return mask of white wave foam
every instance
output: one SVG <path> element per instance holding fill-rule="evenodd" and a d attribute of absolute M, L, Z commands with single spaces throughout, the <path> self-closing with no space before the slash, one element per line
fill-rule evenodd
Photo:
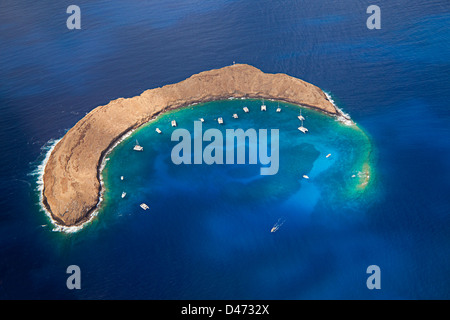
<path fill-rule="evenodd" d="M 42 148 L 43 152 L 45 152 L 45 156 L 43 160 L 37 167 L 37 168 L 30 173 L 31 176 L 36 176 L 37 190 L 39 194 L 39 202 L 41 210 L 44 212 L 50 221 L 53 227 L 52 231 L 57 232 L 57 231 L 69 233 L 75 232 L 81 230 L 82 226 L 76 226 L 72 227 L 62 226 L 57 223 L 52 217 L 50 213 L 47 209 L 43 203 L 43 189 L 44 187 L 43 178 L 46 166 L 51 154 L 56 146 L 62 138 L 58 139 L 52 139 L 47 142 Z"/>
<path fill-rule="evenodd" d="M 329 93 L 325 92 L 324 92 L 327 98 L 334 106 L 337 110 L 339 114 L 337 115 L 336 116 L 336 120 L 341 122 L 346 125 L 350 126 L 355 125 L 355 124 L 348 113 L 346 113 L 341 109 L 337 106 L 334 100 Z"/>
<path fill-rule="evenodd" d="M 47 209 L 43 203 L 43 190 L 44 186 L 43 179 L 45 168 L 52 152 L 61 139 L 51 139 L 42 147 L 42 151 L 45 152 L 45 156 L 43 160 L 37 167 L 37 168 L 30 173 L 31 176 L 36 176 L 37 189 L 39 196 L 39 202 L 41 210 L 44 212 L 49 219 L 51 223 L 54 227 L 53 231 L 60 226 L 56 222 L 51 216 L 50 212 Z"/>
<path fill-rule="evenodd" d="M 134 133 L 136 129 L 134 129 L 127 132 L 110 147 L 104 155 L 99 169 L 100 171 L 100 183 L 101 189 L 98 202 L 95 209 L 90 215 L 87 221 L 77 226 L 63 226 L 58 224 L 53 218 L 43 203 L 43 186 L 44 188 L 43 177 L 46 166 L 52 152 L 57 144 L 63 138 L 57 139 L 52 139 L 46 143 L 42 149 L 46 154 L 44 159 L 41 164 L 38 165 L 36 169 L 31 172 L 30 175 L 37 176 L 37 187 L 39 194 L 39 200 L 41 209 L 47 216 L 53 226 L 52 232 L 73 233 L 79 231 L 93 220 L 98 214 L 98 210 L 103 199 L 104 186 L 104 182 L 101 174 L 106 164 L 109 159 L 108 156 L 113 149 L 122 142 Z M 150 122 L 158 118 L 156 117 L 148 121 Z"/>
<path fill-rule="evenodd" d="M 37 166 L 36 169 L 29 173 L 30 176 L 36 176 L 37 178 L 37 188 L 39 192 L 40 190 L 40 196 L 42 196 L 43 184 L 43 176 L 45 168 L 46 165 L 49 159 L 50 155 L 54 148 L 61 139 L 51 139 L 41 148 L 43 152 L 45 152 L 46 155 L 42 163 Z"/>

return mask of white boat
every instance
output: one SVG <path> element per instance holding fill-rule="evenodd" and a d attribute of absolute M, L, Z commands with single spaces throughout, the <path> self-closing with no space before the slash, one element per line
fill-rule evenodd
<path fill-rule="evenodd" d="M 329 154 L 325 157 L 328 158 L 332 155 L 330 154 Z"/>
<path fill-rule="evenodd" d="M 124 177 L 122 176 L 121 175 L 120 180 L 124 180 Z"/>
<path fill-rule="evenodd" d="M 244 112 L 248 113 L 249 111 L 250 110 L 246 107 L 243 108 Z"/>
<path fill-rule="evenodd" d="M 309 179 L 309 176 L 305 175 L 302 176 L 304 177 L 302 178 Z"/>
<path fill-rule="evenodd" d="M 148 205 L 144 203 L 140 204 L 140 207 L 144 210 L 145 210 L 149 209 Z"/>
<path fill-rule="evenodd" d="M 143 151 L 143 147 L 139 145 L 138 140 L 136 140 L 136 143 L 133 149 L 133 150 L 138 151 Z"/>
<path fill-rule="evenodd" d="M 156 132 L 160 134 L 162 133 L 160 129 L 158 128 L 156 128 Z"/>
<path fill-rule="evenodd" d="M 297 129 L 304 133 L 308 132 L 308 129 L 302 126 Z"/>
<path fill-rule="evenodd" d="M 206 121 L 202 118 L 200 118 L 200 121 L 202 122 Z"/>
<path fill-rule="evenodd" d="M 300 116 L 299 114 L 298 119 L 302 121 L 306 119 L 302 116 L 301 110 L 300 109 Z"/>
<path fill-rule="evenodd" d="M 233 118 L 237 119 L 238 117 L 238 115 L 237 114 L 233 114 Z"/>
<path fill-rule="evenodd" d="M 284 224 L 285 220 L 283 220 L 280 218 L 271 229 L 271 233 L 274 233 L 275 232 Z"/>
<path fill-rule="evenodd" d="M 266 111 L 266 105 L 264 103 L 264 99 L 262 100 L 261 111 Z"/>
<path fill-rule="evenodd" d="M 279 101 L 278 103 L 278 106 L 276 110 L 277 113 L 281 112 L 281 109 L 279 105 Z"/>
<path fill-rule="evenodd" d="M 303 119 L 302 121 L 302 125 L 297 129 L 304 133 L 308 132 L 308 129 L 303 126 Z"/>
<path fill-rule="evenodd" d="M 171 123 L 172 127 L 176 127 L 177 125 L 176 121 L 174 120 L 172 120 Z"/>
<path fill-rule="evenodd" d="M 223 120 L 220 116 L 218 119 L 218 123 L 221 124 L 223 124 Z"/>
<path fill-rule="evenodd" d="M 121 197 L 122 198 L 124 198 L 126 196 L 126 192 L 122 192 Z"/>

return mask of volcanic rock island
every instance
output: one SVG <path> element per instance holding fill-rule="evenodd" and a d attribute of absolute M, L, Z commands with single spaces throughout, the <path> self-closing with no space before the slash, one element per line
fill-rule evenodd
<path fill-rule="evenodd" d="M 105 156 L 116 143 L 126 134 L 167 111 L 188 106 L 193 104 L 233 98 L 270 99 L 308 107 L 322 111 L 330 115 L 341 115 L 340 110 L 336 108 L 321 89 L 309 83 L 285 74 L 268 74 L 252 66 L 244 64 L 233 64 L 233 65 L 196 74 L 183 81 L 158 88 L 147 90 L 140 95 L 132 98 L 120 98 L 92 110 L 72 127 L 56 145 L 51 152 L 44 169 L 42 198 L 43 204 L 55 223 L 60 226 L 69 227 L 80 225 L 87 221 L 100 204 L 102 191 L 101 176 L 101 165 Z"/>

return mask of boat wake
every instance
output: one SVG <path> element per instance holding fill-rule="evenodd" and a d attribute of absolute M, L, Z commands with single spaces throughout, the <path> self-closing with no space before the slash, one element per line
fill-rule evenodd
<path fill-rule="evenodd" d="M 276 231 L 284 224 L 285 220 L 286 219 L 279 218 L 278 220 L 273 227 L 272 226 L 271 233 L 277 232 Z"/>

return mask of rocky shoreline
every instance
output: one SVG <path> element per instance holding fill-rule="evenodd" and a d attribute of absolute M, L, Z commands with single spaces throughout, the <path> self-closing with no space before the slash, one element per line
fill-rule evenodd
<path fill-rule="evenodd" d="M 145 91 L 139 96 L 127 99 L 122 98 L 112 101 L 106 105 L 95 108 L 70 129 L 52 150 L 44 170 L 42 202 L 55 223 L 63 227 L 69 227 L 81 225 L 90 219 L 100 203 L 102 191 L 101 178 L 102 163 L 105 156 L 126 134 L 153 119 L 161 113 L 193 104 L 227 99 L 231 97 L 238 98 L 271 99 L 314 108 L 331 115 L 342 115 L 320 88 L 296 78 L 283 74 L 267 74 L 254 67 L 242 63 L 218 69 L 202 72 L 178 83 Z"/>

